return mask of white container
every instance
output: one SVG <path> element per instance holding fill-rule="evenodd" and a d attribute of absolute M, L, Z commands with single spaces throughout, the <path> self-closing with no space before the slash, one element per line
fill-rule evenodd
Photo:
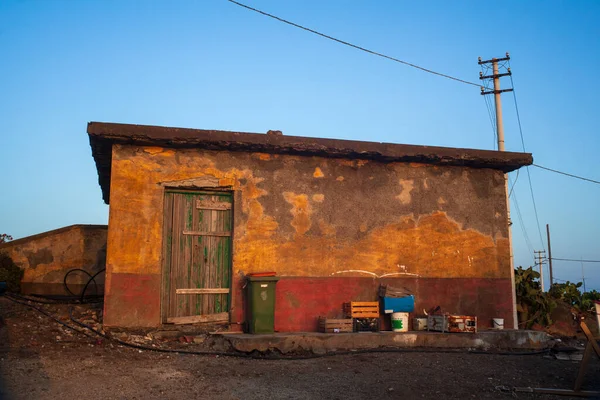
<path fill-rule="evenodd" d="M 427 318 L 414 318 L 413 323 L 413 329 L 416 331 L 425 331 L 427 328 Z"/>
<path fill-rule="evenodd" d="M 502 318 L 493 318 L 492 323 L 493 321 L 493 329 L 499 330 L 503 330 L 504 328 L 504 319 Z"/>
<path fill-rule="evenodd" d="M 409 313 L 403 312 L 396 312 L 398 313 L 393 313 L 391 314 L 391 318 L 392 330 L 395 332 L 408 332 Z"/>

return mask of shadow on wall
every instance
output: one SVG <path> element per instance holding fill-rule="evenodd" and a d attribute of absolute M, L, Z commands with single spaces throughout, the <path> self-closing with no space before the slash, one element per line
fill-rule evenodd
<path fill-rule="evenodd" d="M 5 253 L 23 270 L 24 275 L 21 281 L 21 292 L 25 294 L 33 294 L 58 296 L 79 295 L 92 275 L 98 274 L 95 280 L 91 282 L 86 293 L 92 295 L 96 294 L 102 295 L 104 291 L 104 273 L 100 272 L 105 268 L 106 255 L 107 225 L 72 225 L 66 227 L 19 239 L 0 245 L 0 251 Z"/>

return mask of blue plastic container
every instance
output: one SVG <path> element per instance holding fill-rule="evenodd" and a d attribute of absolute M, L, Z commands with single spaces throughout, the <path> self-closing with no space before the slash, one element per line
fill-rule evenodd
<path fill-rule="evenodd" d="M 0 282 L 0 295 L 2 294 L 6 291 L 7 287 L 7 283 L 5 282 Z"/>
<path fill-rule="evenodd" d="M 409 312 L 414 312 L 414 296 L 412 295 L 399 298 L 383 297 L 382 300 L 384 313 Z"/>

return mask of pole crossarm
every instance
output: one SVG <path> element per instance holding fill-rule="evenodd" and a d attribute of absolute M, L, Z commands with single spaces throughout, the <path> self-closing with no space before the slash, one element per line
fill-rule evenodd
<path fill-rule="evenodd" d="M 478 63 L 479 65 L 505 61 L 511 60 L 510 59 L 509 53 L 506 53 L 506 57 L 504 58 L 493 58 L 489 60 L 482 61 L 481 58 L 479 58 Z"/>
<path fill-rule="evenodd" d="M 484 88 L 482 87 L 481 95 L 493 94 L 497 94 L 505 92 L 510 92 L 514 90 L 512 89 L 504 89 L 498 90 L 484 91 Z"/>
<path fill-rule="evenodd" d="M 502 77 L 506 76 L 510 76 L 512 75 L 512 71 L 511 73 L 510 70 L 508 72 L 504 73 L 488 75 L 480 75 L 479 79 L 483 80 L 486 79 L 490 79 Z"/>

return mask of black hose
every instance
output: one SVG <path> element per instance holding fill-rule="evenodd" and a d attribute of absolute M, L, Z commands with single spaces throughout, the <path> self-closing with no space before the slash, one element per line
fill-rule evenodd
<path fill-rule="evenodd" d="M 55 317 L 48 312 L 42 309 L 31 304 L 26 303 L 16 299 L 14 294 L 10 293 L 6 293 L 5 296 L 8 299 L 18 304 L 24 305 L 33 309 L 41 313 L 50 318 L 61 325 L 67 328 L 91 338 L 95 337 L 84 331 L 79 330 Z"/>
<path fill-rule="evenodd" d="M 71 321 L 77 325 L 90 331 L 96 335 L 134 349 L 158 352 L 163 353 L 173 353 L 193 355 L 230 357 L 269 360 L 303 360 L 321 358 L 335 356 L 352 355 L 374 353 L 428 353 L 475 354 L 502 355 L 536 355 L 548 353 L 550 349 L 528 352 L 502 352 L 498 353 L 482 351 L 477 351 L 454 349 L 392 348 L 367 349 L 340 351 L 321 354 L 313 354 L 302 356 L 283 356 L 279 355 L 271 356 L 262 356 L 251 353 L 243 353 L 239 352 L 235 353 L 214 351 L 204 351 L 182 350 L 155 348 L 127 342 L 101 332 L 92 327 L 77 320 L 73 316 L 73 307 L 70 307 L 69 314 Z M 24 305 L 36 310 L 64 326 L 76 332 L 83 334 L 88 337 L 93 338 L 93 336 L 84 331 L 79 330 L 65 323 L 44 310 L 29 304 L 16 300 L 10 294 L 5 297 L 16 303 Z"/>
<path fill-rule="evenodd" d="M 98 275 L 106 270 L 106 268 L 104 268 L 98 271 L 92 276 L 90 278 L 84 287 L 81 293 L 81 299 L 80 297 L 81 302 L 84 302 L 84 299 L 86 291 L 89 285 L 92 280 L 94 282 L 96 295 L 98 295 L 98 291 L 97 284 L 95 279 Z"/>
<path fill-rule="evenodd" d="M 19 294 L 13 293 L 9 293 L 13 297 L 22 300 L 40 304 L 81 304 L 80 296 L 71 296 L 67 297 L 55 298 L 51 296 L 39 295 L 32 295 L 24 296 Z M 103 297 L 102 298 L 88 299 L 82 303 L 99 303 L 103 302 Z"/>
<path fill-rule="evenodd" d="M 91 274 L 88 272 L 82 269 L 78 268 L 74 268 L 74 269 L 69 270 L 65 275 L 63 279 L 63 283 L 66 291 L 72 296 L 78 296 L 70 290 L 67 283 L 67 279 L 70 274 L 77 271 L 85 273 L 90 279 L 91 280 L 93 279 Z M 96 286 L 96 295 L 97 293 L 97 284 Z M 89 279 L 88 282 L 89 284 Z M 95 279 L 94 282 L 95 284 Z M 87 288 L 87 283 L 86 286 Z"/>
<path fill-rule="evenodd" d="M 164 349 L 129 343 L 102 333 L 92 327 L 77 320 L 72 316 L 72 307 L 70 310 L 70 318 L 74 323 L 95 333 L 98 335 L 126 346 L 138 349 L 167 353 L 177 353 L 195 355 L 213 355 L 270 360 L 300 360 L 313 359 L 334 356 L 351 355 L 371 353 L 441 353 L 464 354 L 512 355 L 536 355 L 549 353 L 550 349 L 545 349 L 537 351 L 523 352 L 496 352 L 478 351 L 455 349 L 394 348 L 388 348 L 366 349 L 352 350 L 331 352 L 322 354 L 312 354 L 304 356 L 261 356 L 253 354 L 243 353 L 234 353 L 207 351 L 198 351 L 184 350 Z"/>

